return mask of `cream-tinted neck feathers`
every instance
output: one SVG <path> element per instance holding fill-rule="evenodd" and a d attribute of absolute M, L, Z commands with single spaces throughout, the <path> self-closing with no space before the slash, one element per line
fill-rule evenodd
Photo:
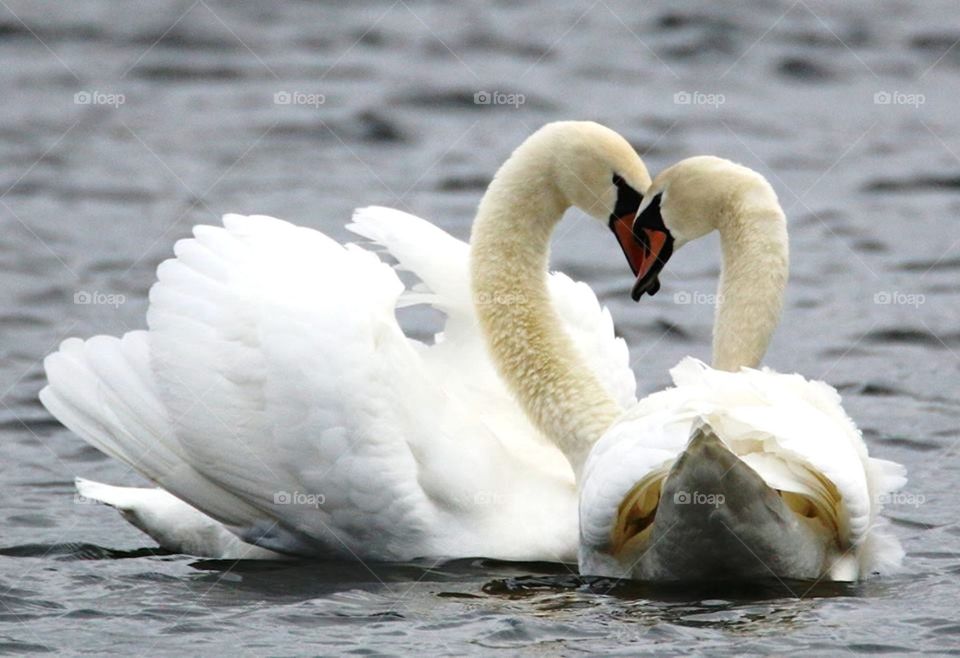
<path fill-rule="evenodd" d="M 473 293 L 479 320 L 496 366 L 530 418 L 567 456 L 577 477 L 591 446 L 623 411 L 584 362 L 561 325 L 550 299 L 547 284 L 550 233 L 572 204 L 605 222 L 614 208 L 617 193 L 611 179 L 615 173 L 642 194 L 651 180 L 642 162 L 628 142 L 611 130 L 591 122 L 560 122 L 546 125 L 525 141 L 500 168 L 479 205 L 471 239 L 471 272 Z"/>
<path fill-rule="evenodd" d="M 762 175 L 727 160 L 710 156 L 699 156 L 683 160 L 660 173 L 649 188 L 647 202 L 661 192 L 661 212 L 665 224 L 680 245 L 716 229 L 720 234 L 723 261 L 713 339 L 713 364 L 715 368 L 732 371 L 759 365 L 779 321 L 789 266 L 789 251 L 785 217 L 773 189 Z"/>

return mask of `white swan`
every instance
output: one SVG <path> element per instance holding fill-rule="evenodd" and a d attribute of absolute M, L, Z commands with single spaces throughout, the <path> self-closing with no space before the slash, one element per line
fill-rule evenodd
<path fill-rule="evenodd" d="M 896 569 L 904 553 L 879 514 L 884 495 L 905 485 L 904 468 L 891 462 L 870 458 L 860 433 L 842 409 L 838 392 L 824 383 L 757 369 L 779 319 L 788 267 L 786 220 L 772 188 L 762 176 L 744 167 L 712 156 L 683 160 L 655 177 L 632 227 L 635 234 L 662 233 L 653 243 L 677 247 L 717 229 L 723 256 L 713 343 L 714 370 L 688 357 L 672 371 L 675 387 L 645 398 L 611 427 L 593 448 L 582 476 L 580 569 L 586 573 L 651 580 L 679 580 L 718 576 L 850 580 Z M 633 294 L 638 297 L 648 283 L 640 276 Z"/>
<path fill-rule="evenodd" d="M 671 166 L 653 181 L 629 230 L 619 221 L 613 226 L 637 277 L 633 297 L 659 289 L 658 273 L 675 248 L 718 229 L 724 259 L 714 334 L 714 370 L 689 358 L 672 371 L 676 387 L 650 396 L 624 415 L 568 339 L 556 318 L 542 277 L 549 233 L 564 209 L 561 201 L 530 207 L 522 219 L 490 209 L 519 205 L 522 190 L 493 184 L 479 211 L 472 238 L 474 295 L 490 297 L 512 294 L 529 301 L 525 304 L 477 307 L 497 368 L 533 420 L 558 444 L 572 464 L 580 487 L 580 571 L 585 574 L 655 580 L 764 577 L 851 580 L 895 567 L 903 555 L 897 541 L 884 532 L 879 514 L 881 496 L 905 483 L 900 465 L 869 458 L 862 437 L 840 406 L 838 394 L 825 384 L 756 369 L 779 320 L 789 263 L 785 218 L 772 188 L 763 177 L 744 167 L 715 157 L 696 157 Z M 538 155 L 520 150 L 505 167 L 526 168 Z M 578 172 L 594 169 L 583 163 Z"/>
<path fill-rule="evenodd" d="M 494 370 L 478 328 L 469 279 L 469 246 L 422 220 L 394 210 L 371 208 L 357 211 L 351 230 L 387 248 L 403 268 L 414 271 L 424 285 L 407 291 L 394 271 L 374 254 L 355 245 L 341 246 L 318 232 L 266 217 L 225 216 L 223 228 L 201 226 L 174 247 L 177 258 L 162 263 L 150 295 L 148 329 L 116 338 L 68 339 L 45 363 L 49 384 L 41 393 L 41 401 L 65 425 L 93 445 L 157 483 L 162 489 L 124 488 L 78 480 L 80 494 L 113 506 L 167 549 L 214 557 L 271 557 L 277 554 L 392 560 L 466 556 L 574 561 L 577 549 L 577 492 L 571 468 L 564 455 L 531 425 Z M 516 154 L 498 175 L 479 214 L 522 216 L 542 203 L 565 209 L 564 187 L 576 186 L 574 202 L 606 218 L 619 200 L 621 213 L 632 218 L 650 178 L 640 159 L 623 138 L 594 123 L 564 123 L 545 129 L 517 152 L 541 154 L 530 168 L 515 167 Z M 546 277 L 544 261 L 535 275 L 549 287 L 559 322 L 618 410 L 636 403 L 626 344 L 614 336 L 612 320 L 588 287 L 559 274 Z M 429 346 L 405 337 L 394 315 L 397 306 L 430 303 L 447 315 L 443 333 Z M 477 299 L 481 306 L 505 306 L 526 301 L 510 293 Z M 563 153 L 589 153 L 591 161 L 563 163 Z M 516 196 L 495 203 L 496 190 L 515 189 Z"/>

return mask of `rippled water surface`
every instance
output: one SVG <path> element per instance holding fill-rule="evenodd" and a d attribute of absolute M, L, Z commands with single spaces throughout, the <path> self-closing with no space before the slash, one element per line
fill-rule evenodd
<path fill-rule="evenodd" d="M 960 9 L 955 2 L 768 0 L 751 3 L 629 2 L 474 3 L 360 2 L 331 6 L 305 2 L 60 2 L 8 0 L 0 5 L 0 414 L 0 516 L 0 651 L 149 655 L 228 651 L 241 654 L 468 653 L 496 649 L 546 654 L 609 651 L 656 654 L 906 652 L 955 653 L 960 645 L 958 511 L 960 231 L 960 139 L 955 102 L 960 91 Z M 465 238 L 478 199 L 498 163 L 536 126 L 560 118 L 592 118 L 627 135 L 655 172 L 688 154 L 715 153 L 757 168 L 773 182 L 790 217 L 793 267 L 784 320 L 766 361 L 771 366 L 825 379 L 839 388 L 875 455 L 907 464 L 912 481 L 888 511 L 908 553 L 905 574 L 854 586 L 779 582 L 748 589 L 680 590 L 577 580 L 569 566 L 468 560 L 436 565 L 231 564 L 163 554 L 109 509 L 74 502 L 73 476 L 136 485 L 137 477 L 66 432 L 36 401 L 43 380 L 40 359 L 65 338 L 141 328 L 155 267 L 194 223 L 215 223 L 222 212 L 267 213 L 321 229 L 342 240 L 352 207 L 375 203 L 408 209 Z M 686 353 L 708 358 L 712 298 L 719 262 L 715 239 L 684 248 L 663 274 L 663 292 L 637 306 L 629 301 L 630 276 L 607 230 L 571 214 L 557 233 L 553 265 L 590 283 L 614 313 L 619 331 L 629 342 L 643 393 L 667 384 L 667 369 Z M 475 104 L 476 93 L 488 92 L 498 103 Z M 426 333 L 428 320 L 413 319 L 412 332 Z M 295 103 L 274 102 L 285 91 Z"/>

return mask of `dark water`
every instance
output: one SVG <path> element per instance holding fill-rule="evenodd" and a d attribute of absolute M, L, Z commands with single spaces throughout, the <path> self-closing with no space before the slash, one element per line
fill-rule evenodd
<path fill-rule="evenodd" d="M 5 0 L 0 5 L 0 433 L 0 493 L 0 651 L 149 655 L 229 651 L 244 654 L 477 653 L 492 649 L 546 654 L 609 651 L 628 653 L 957 653 L 959 633 L 958 422 L 960 223 L 960 138 L 956 100 L 960 90 L 960 7 L 954 2 L 877 2 L 633 3 L 625 2 L 495 3 L 362 2 L 330 7 L 304 2 L 54 2 Z M 855 586 L 777 584 L 746 590 L 672 590 L 578 581 L 567 566 L 466 561 L 398 566 L 230 564 L 162 554 L 109 509 L 73 504 L 73 475 L 132 485 L 138 478 L 67 433 L 38 404 L 42 357 L 69 335 L 117 334 L 142 325 L 154 268 L 195 223 L 213 223 L 225 211 L 272 214 L 346 238 L 342 226 L 355 206 L 376 203 L 409 209 L 465 238 L 479 196 L 498 163 L 536 126 L 560 118 L 590 118 L 606 123 L 631 139 L 654 172 L 687 155 L 712 152 L 753 166 L 771 179 L 791 220 L 793 268 L 787 309 L 767 363 L 834 383 L 867 436 L 873 454 L 907 464 L 911 483 L 888 512 L 908 552 L 905 574 Z M 589 282 L 612 310 L 631 347 L 643 393 L 666 384 L 666 370 L 687 353 L 708 358 L 712 297 L 719 263 L 715 239 L 683 249 L 663 274 L 663 292 L 637 306 L 628 301 L 630 277 L 607 230 L 572 215 L 557 232 L 554 266 Z M 477 105 L 473 95 L 486 91 L 495 102 Z"/>

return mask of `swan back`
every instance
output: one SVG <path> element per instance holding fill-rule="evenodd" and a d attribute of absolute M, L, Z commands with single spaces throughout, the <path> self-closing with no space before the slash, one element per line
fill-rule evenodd
<path fill-rule="evenodd" d="M 641 485 L 658 494 L 645 499 L 655 508 L 664 481 L 677 459 L 686 450 L 695 422 L 706 421 L 726 448 L 759 475 L 770 488 L 779 492 L 794 510 L 817 519 L 821 527 L 834 538 L 839 551 L 823 569 L 828 571 L 843 555 L 853 556 L 857 576 L 893 569 L 903 556 L 898 543 L 886 531 L 884 520 L 879 516 L 883 495 L 905 484 L 904 470 L 899 465 L 869 457 L 862 436 L 840 405 L 840 395 L 830 386 L 798 376 L 745 368 L 735 373 L 713 369 L 689 357 L 671 371 L 675 386 L 645 398 L 598 442 L 585 467 L 581 496 L 581 562 L 589 569 L 620 564 L 630 556 L 614 556 L 613 534 L 625 500 Z M 655 513 L 654 508 L 640 512 Z"/>

